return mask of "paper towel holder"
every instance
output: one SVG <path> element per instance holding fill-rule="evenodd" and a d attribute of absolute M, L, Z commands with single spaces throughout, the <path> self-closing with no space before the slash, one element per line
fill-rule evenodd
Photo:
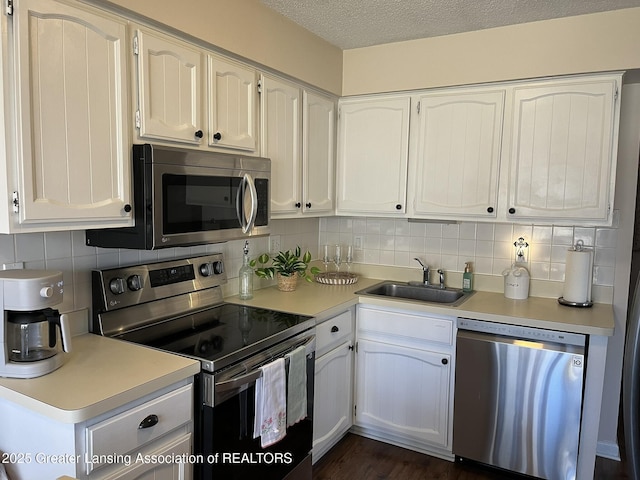
<path fill-rule="evenodd" d="M 558 303 L 565 306 L 584 308 L 593 307 L 593 301 L 581 302 L 571 302 L 566 300 L 562 297 L 558 297 Z M 578 240 L 572 250 L 578 251 L 582 251 L 584 247 L 584 243 L 583 240 Z"/>

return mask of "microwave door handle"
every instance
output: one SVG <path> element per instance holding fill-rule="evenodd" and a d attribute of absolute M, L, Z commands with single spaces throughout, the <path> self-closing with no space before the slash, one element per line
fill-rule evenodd
<path fill-rule="evenodd" d="M 244 200 L 246 185 L 246 174 L 241 180 L 237 190 L 236 199 L 236 210 L 237 218 L 239 222 L 242 229 L 243 233 L 246 233 L 247 227 L 248 222 L 245 221 L 244 210 Z"/>
<path fill-rule="evenodd" d="M 257 218 L 258 200 L 257 191 L 254 180 L 249 174 L 245 174 L 246 183 L 249 188 L 251 199 L 251 213 L 246 225 L 246 229 L 243 227 L 243 233 L 248 233 L 253 229 L 255 222 Z"/>

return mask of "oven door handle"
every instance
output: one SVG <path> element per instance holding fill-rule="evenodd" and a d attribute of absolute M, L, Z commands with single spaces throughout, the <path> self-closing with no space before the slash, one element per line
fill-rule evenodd
<path fill-rule="evenodd" d="M 250 174 L 245 173 L 238 189 L 236 203 L 236 208 L 237 216 L 242 228 L 242 232 L 246 234 L 252 230 L 257 217 L 258 202 L 257 191 L 254 181 Z M 246 218 L 245 200 L 247 187 L 249 190 L 251 201 L 249 216 L 248 220 Z"/>
<path fill-rule="evenodd" d="M 238 377 L 233 379 L 215 383 L 215 392 L 221 392 L 231 390 L 253 382 L 262 376 L 262 372 L 259 368 L 240 377 Z"/>
<path fill-rule="evenodd" d="M 253 382 L 262 376 L 262 372 L 259 367 L 241 376 L 215 383 L 215 392 L 222 392 L 232 390 Z M 315 349 L 315 335 L 306 338 L 296 346 L 289 345 L 278 352 L 275 352 L 264 359 L 271 361 L 284 356 L 299 346 L 305 346 L 306 348 L 305 352 L 307 355 Z M 261 362 L 262 365 L 267 362 Z"/>

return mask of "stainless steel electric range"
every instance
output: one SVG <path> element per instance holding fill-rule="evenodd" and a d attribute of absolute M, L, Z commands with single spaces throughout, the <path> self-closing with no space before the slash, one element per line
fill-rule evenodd
<path fill-rule="evenodd" d="M 314 366 L 315 354 L 315 322 L 311 317 L 227 303 L 223 300 L 221 285 L 227 282 L 222 253 L 197 257 L 102 270 L 92 271 L 93 306 L 92 319 L 93 333 L 136 343 L 190 357 L 201 361 L 201 372 L 196 376 L 194 452 L 204 458 L 227 458 L 229 462 L 205 461 L 193 467 L 197 478 L 245 479 L 250 478 L 276 479 L 311 478 L 311 458 Z M 283 440 L 265 449 L 261 448 L 259 438 L 253 439 L 255 381 L 261 374 L 259 367 L 285 355 L 304 344 L 307 356 L 307 418 L 288 428 Z"/>

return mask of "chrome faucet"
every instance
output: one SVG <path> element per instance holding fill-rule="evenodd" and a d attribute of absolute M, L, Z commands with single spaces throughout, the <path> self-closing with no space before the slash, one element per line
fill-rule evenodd
<path fill-rule="evenodd" d="M 445 273 L 443 269 L 438 269 L 437 272 L 439 275 L 440 288 L 443 289 L 445 288 Z"/>
<path fill-rule="evenodd" d="M 419 258 L 415 257 L 414 260 L 416 260 L 421 266 L 423 270 L 423 284 L 427 286 L 430 284 L 429 279 L 430 271 L 429 266 L 425 265 Z"/>

